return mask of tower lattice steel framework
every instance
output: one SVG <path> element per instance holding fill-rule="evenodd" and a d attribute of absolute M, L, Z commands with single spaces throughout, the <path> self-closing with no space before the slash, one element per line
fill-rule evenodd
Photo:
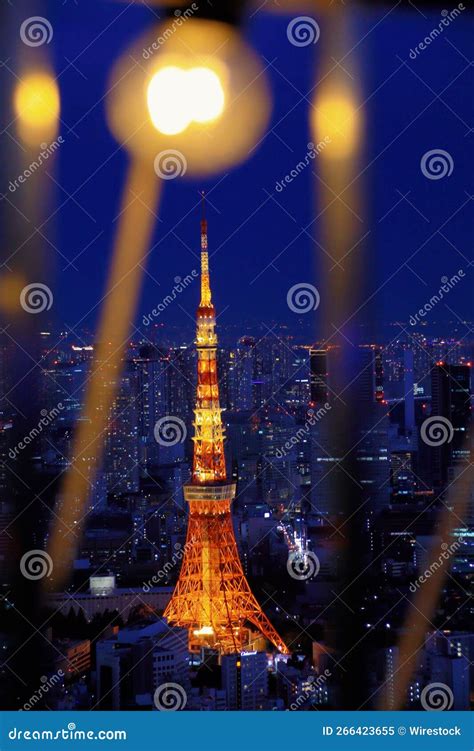
<path fill-rule="evenodd" d="M 231 516 L 231 503 L 235 496 L 236 486 L 227 481 L 224 450 L 224 434 L 219 397 L 216 351 L 215 310 L 211 296 L 207 234 L 207 222 L 204 215 L 204 198 L 203 194 L 203 217 L 201 221 L 201 298 L 197 313 L 197 389 L 194 426 L 195 430 L 192 480 L 184 489 L 184 496 L 189 505 L 189 516 L 186 542 L 180 575 L 173 594 L 164 614 L 171 624 L 189 629 L 190 648 L 194 651 L 203 646 L 216 647 L 221 653 L 240 652 L 248 646 L 249 631 L 252 627 L 275 645 L 280 652 L 288 654 L 288 649 L 264 613 L 251 591 L 240 562 Z"/>

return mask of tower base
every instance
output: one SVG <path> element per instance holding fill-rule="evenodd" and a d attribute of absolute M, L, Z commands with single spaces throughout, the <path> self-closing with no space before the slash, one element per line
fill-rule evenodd
<path fill-rule="evenodd" d="M 191 651 L 198 651 L 204 647 L 216 649 L 221 653 L 234 653 L 247 650 L 254 640 L 251 633 L 255 629 L 281 652 L 287 654 L 288 649 L 264 613 L 251 591 L 242 568 L 235 539 L 230 509 L 230 503 L 236 490 L 234 485 L 206 486 L 187 485 L 185 489 L 185 496 L 190 505 L 190 511 L 185 549 L 180 575 L 172 597 L 164 613 L 171 624 L 189 629 L 189 645 Z"/>

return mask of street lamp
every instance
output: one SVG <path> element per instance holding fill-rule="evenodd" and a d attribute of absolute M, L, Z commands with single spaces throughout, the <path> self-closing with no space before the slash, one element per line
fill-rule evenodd
<path fill-rule="evenodd" d="M 270 114 L 270 95 L 265 73 L 257 56 L 245 42 L 236 28 L 220 21 L 197 18 L 182 19 L 181 24 L 171 18 L 146 33 L 125 52 L 113 69 L 108 99 L 109 123 L 116 138 L 127 147 L 133 157 L 152 163 L 157 154 L 168 150 L 179 151 L 190 175 L 214 174 L 239 163 L 247 157 L 264 133 Z"/>

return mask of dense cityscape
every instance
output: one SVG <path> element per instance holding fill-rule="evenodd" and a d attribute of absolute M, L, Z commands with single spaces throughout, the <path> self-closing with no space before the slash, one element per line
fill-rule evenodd
<path fill-rule="evenodd" d="M 220 325 L 217 356 L 227 475 L 238 487 L 231 514 L 243 569 L 258 602 L 286 644 L 290 654 L 282 654 L 251 630 L 246 648 L 233 655 L 205 646 L 189 652 L 187 629 L 169 625 L 163 613 L 170 600 L 186 551 L 187 507 L 183 491 L 192 469 L 196 375 L 196 344 L 169 326 L 146 322 L 130 341 L 104 438 L 104 456 L 91 489 L 71 580 L 65 591 L 51 591 L 44 614 L 46 646 L 41 655 L 42 684 L 23 709 L 138 709 L 173 708 L 198 709 L 305 710 L 338 708 L 345 656 L 333 646 L 335 619 L 345 612 L 358 627 L 368 663 L 369 709 L 393 691 L 393 667 L 407 603 L 429 575 L 427 550 L 438 533 L 437 512 L 447 498 L 455 467 L 470 461 L 471 447 L 466 439 L 470 420 L 472 340 L 423 334 L 423 327 L 389 325 L 391 339 L 357 346 L 356 380 L 341 387 L 341 347 L 304 340 L 306 329 L 301 320 L 294 333 L 288 326 L 249 326 L 247 332 Z M 94 339 L 85 331 L 80 334 L 42 331 L 41 418 L 35 431 L 14 446 L 12 426 L 19 417 L 7 397 L 3 400 L 1 425 L 2 619 L 14 618 L 12 535 L 17 509 L 7 490 L 9 471 L 26 447 L 31 446 L 35 474 L 49 490 L 35 507 L 35 550 L 46 550 L 51 522 L 61 514 L 60 477 L 70 462 L 73 432 L 78 420 L 84 420 L 84 391 L 94 352 Z M 474 641 L 468 593 L 472 576 L 474 499 L 454 535 L 443 543 L 444 556 L 432 565 L 449 569 L 434 623 L 427 624 L 425 644 L 406 698 L 406 708 L 419 709 L 424 686 L 439 682 L 449 689 L 453 709 L 469 709 Z M 345 395 L 357 400 L 362 415 L 354 456 L 359 494 L 357 503 L 361 528 L 360 552 L 364 570 L 358 610 L 349 605 L 339 582 L 349 520 L 339 493 L 347 473 L 340 455 L 338 405 Z M 15 639 L 3 633 L 3 677 L 11 681 L 7 660 L 15 651 Z M 7 396 L 10 347 L 6 337 L 2 344 L 2 387 Z M 19 709 L 11 692 L 4 703 Z"/>
<path fill-rule="evenodd" d="M 449 736 L 449 751 L 473 751 L 474 667 L 474 314 L 472 291 L 473 12 L 466 2 L 446 8 L 436 0 L 300 0 L 82 0 L 8 0 L 0 29 L 2 184 L 0 194 L 0 750 L 105 745 L 138 751 L 287 751 L 297 746 L 333 751 L 379 751 L 379 747 L 435 751 Z"/>

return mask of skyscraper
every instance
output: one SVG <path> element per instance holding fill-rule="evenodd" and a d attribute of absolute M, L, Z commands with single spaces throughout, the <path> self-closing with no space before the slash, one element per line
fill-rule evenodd
<path fill-rule="evenodd" d="M 383 402 L 384 396 L 384 385 L 383 362 L 381 349 L 374 345 L 360 347 L 358 360 L 360 364 L 360 370 L 357 377 L 357 386 L 360 391 L 360 398 L 368 402 Z"/>
<path fill-rule="evenodd" d="M 414 379 L 414 364 L 413 349 L 404 349 L 404 356 L 404 426 L 406 435 L 411 435 L 414 429 L 415 423 Z"/>
<path fill-rule="evenodd" d="M 315 404 L 321 404 L 326 402 L 328 397 L 328 388 L 327 384 L 328 378 L 328 355 L 327 350 L 317 349 L 310 349 L 310 394 L 311 402 Z"/>
<path fill-rule="evenodd" d="M 105 435 L 105 473 L 107 492 L 117 495 L 128 492 L 137 492 L 139 484 L 139 447 L 137 401 L 137 380 L 135 363 L 127 361 L 124 371 L 120 376 L 116 374 L 119 380 L 117 391 L 110 410 L 109 419 Z"/>
<path fill-rule="evenodd" d="M 201 298 L 197 313 L 197 384 L 194 427 L 194 450 L 191 482 L 185 486 L 185 498 L 189 505 L 189 516 L 185 554 L 176 588 L 164 614 L 171 624 L 188 628 L 190 650 L 196 651 L 203 647 L 213 647 L 223 653 L 240 653 L 249 642 L 250 633 L 247 623 L 251 624 L 284 653 L 289 651 L 261 609 L 250 589 L 242 568 L 235 539 L 230 509 L 235 493 L 235 484 L 228 483 L 224 452 L 224 433 L 219 396 L 216 353 L 215 312 L 211 296 L 207 235 L 207 222 L 203 216 L 201 223 Z"/>
<path fill-rule="evenodd" d="M 439 361 L 433 368 L 431 372 L 432 406 L 431 412 L 433 416 L 438 416 L 447 419 L 452 427 L 452 438 L 441 445 L 434 447 L 432 452 L 433 464 L 433 478 L 436 485 L 445 485 L 449 480 L 449 475 L 455 464 L 469 462 L 470 450 L 468 443 L 468 430 L 470 419 L 471 402 L 470 367 L 466 365 L 452 365 Z"/>
<path fill-rule="evenodd" d="M 263 652 L 243 652 L 239 654 L 225 655 L 222 659 L 222 685 L 226 693 L 227 710 L 262 710 L 267 708 L 266 704 L 268 689 L 267 655 Z"/>
<path fill-rule="evenodd" d="M 137 400 L 139 425 L 140 459 L 141 468 L 148 469 L 158 462 L 159 447 L 154 435 L 154 429 L 157 417 L 166 414 L 167 403 L 166 398 L 166 381 L 167 375 L 166 368 L 167 364 L 163 355 L 157 347 L 148 344 L 140 348 L 138 356 L 134 360 L 136 366 L 138 399 Z"/>

